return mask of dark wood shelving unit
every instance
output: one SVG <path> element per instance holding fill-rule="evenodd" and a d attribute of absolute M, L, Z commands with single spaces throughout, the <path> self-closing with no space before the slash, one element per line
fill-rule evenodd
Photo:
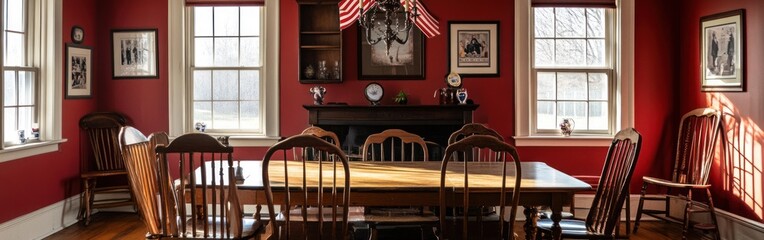
<path fill-rule="evenodd" d="M 309 84 L 324 83 L 342 83 L 342 35 L 339 29 L 339 13 L 338 4 L 339 0 L 298 0 L 299 8 L 299 71 L 298 76 L 301 83 Z M 327 77 L 323 79 L 319 79 L 319 62 L 325 61 Z M 313 68 L 314 72 L 312 76 L 308 76 L 305 72 L 309 65 Z M 339 75 L 334 75 L 335 63 L 337 63 L 339 70 Z"/>

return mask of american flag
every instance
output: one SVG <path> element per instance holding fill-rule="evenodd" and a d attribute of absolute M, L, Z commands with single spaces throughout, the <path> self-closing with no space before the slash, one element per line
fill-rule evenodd
<path fill-rule="evenodd" d="M 360 1 L 362 1 L 363 5 L 364 13 L 377 4 L 375 0 L 340 0 L 339 5 L 340 29 L 344 29 L 356 22 L 359 17 L 358 5 Z M 439 23 L 426 9 L 421 0 L 416 1 L 418 17 L 415 20 L 415 24 L 429 39 L 440 34 L 439 27 Z M 405 4 L 405 0 L 401 0 L 401 4 Z"/>

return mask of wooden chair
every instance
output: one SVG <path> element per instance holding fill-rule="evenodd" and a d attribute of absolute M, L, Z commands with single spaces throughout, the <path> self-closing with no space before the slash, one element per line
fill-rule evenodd
<path fill-rule="evenodd" d="M 300 134 L 306 134 L 313 135 L 337 146 L 341 148 L 340 142 L 338 137 L 334 132 L 328 131 L 327 131 L 319 127 L 313 126 L 312 126 L 302 130 L 304 131 Z"/>
<path fill-rule="evenodd" d="M 446 149 L 441 169 L 440 200 L 440 239 L 444 239 L 444 232 L 449 229 L 458 229 L 458 227 L 446 227 L 446 215 L 447 207 L 459 207 L 463 209 L 468 209 L 472 206 L 470 202 L 470 195 L 474 192 L 479 192 L 479 189 L 473 189 L 470 184 L 470 167 L 480 169 L 481 165 L 464 164 L 462 171 L 464 181 L 462 189 L 446 189 L 446 182 L 447 174 L 453 174 L 456 169 L 450 169 L 448 160 L 459 154 L 471 154 L 474 162 L 503 162 L 502 186 L 499 194 L 500 198 L 499 213 L 496 217 L 499 225 L 497 235 L 492 236 L 501 239 L 513 239 L 516 234 L 509 234 L 513 232 L 516 215 L 516 210 L 518 206 L 522 174 L 519 157 L 515 148 L 495 136 L 483 135 L 473 135 L 449 145 Z M 471 236 L 481 239 L 492 238 L 484 234 L 482 223 L 477 226 L 481 227 L 480 234 L 469 234 L 469 222 L 470 216 L 468 211 L 462 211 L 462 221 L 461 237 L 454 236 L 455 239 L 467 239 Z M 505 211 L 509 211 L 509 218 L 506 217 Z M 509 176 L 509 182 L 507 172 L 514 173 Z M 456 203 L 450 203 L 451 198 Z M 512 188 L 507 189 L 507 184 Z M 459 194 L 462 198 L 458 199 Z"/>
<path fill-rule="evenodd" d="M 711 223 L 698 224 L 693 227 L 707 231 L 715 231 L 715 239 L 720 239 L 716 217 L 708 179 L 715 151 L 718 134 L 722 129 L 720 111 L 710 108 L 700 108 L 689 112 L 683 116 L 680 125 L 676 153 L 671 180 L 662 179 L 648 176 L 643 177 L 643 185 L 633 233 L 637 232 L 641 215 L 645 214 L 666 221 L 683 224 L 683 240 L 687 237 L 688 231 L 694 226 L 690 226 L 690 219 L 693 213 L 708 212 L 711 218 Z M 671 199 L 676 198 L 686 202 L 683 220 L 669 215 Z M 694 204 L 692 194 L 696 190 L 705 191 L 708 201 L 706 206 Z M 666 189 L 665 196 L 657 197 L 645 197 L 646 191 L 650 185 Z M 666 210 L 642 209 L 646 201 L 663 201 Z M 693 209 L 698 207 L 702 209 Z"/>
<path fill-rule="evenodd" d="M 624 203 L 629 196 L 629 188 L 631 179 L 641 147 L 641 135 L 632 127 L 618 132 L 615 136 L 608 151 L 596 193 L 586 220 L 562 219 L 560 223 L 562 238 L 595 239 L 613 239 L 617 237 L 618 233 L 617 229 Z M 553 220 L 549 219 L 540 219 L 537 224 L 539 230 L 547 237 L 551 236 Z M 552 215 L 552 219 L 560 220 L 561 216 Z"/>
<path fill-rule="evenodd" d="M 429 161 L 429 154 L 427 144 L 420 136 L 398 129 L 389 129 L 380 133 L 369 135 L 364 143 L 362 153 L 363 161 Z M 385 226 L 398 228 L 407 227 L 414 227 L 421 228 L 421 237 L 425 238 L 425 233 L 424 229 L 436 227 L 438 219 L 433 212 L 427 210 L 423 207 L 402 207 L 397 208 L 379 207 L 365 207 L 364 221 L 369 224 L 370 235 L 370 239 L 378 239 L 379 226 Z"/>
<path fill-rule="evenodd" d="M 177 219 L 175 195 L 170 191 L 160 194 L 160 173 L 168 170 L 160 168 L 155 151 L 155 146 L 160 145 L 167 145 L 169 142 L 167 134 L 163 132 L 152 133 L 147 139 L 139 130 L 129 126 L 123 127 L 119 135 L 120 148 L 128 175 L 132 192 L 138 206 L 139 214 L 148 231 L 146 237 L 152 239 L 160 238 L 170 236 L 177 235 L 177 222 L 173 221 Z M 164 185 L 171 186 L 172 182 L 165 182 Z M 158 196 L 166 196 L 160 200 L 163 202 L 158 201 Z M 160 219 L 165 219 L 169 221 L 163 223 Z M 169 216 L 164 218 L 161 216 Z"/>
<path fill-rule="evenodd" d="M 238 194 L 235 176 L 235 167 L 232 159 L 233 147 L 224 145 L 212 136 L 202 133 L 188 133 L 174 139 L 168 146 L 160 145 L 155 148 L 159 158 L 160 168 L 169 170 L 160 172 L 160 183 L 168 183 L 172 181 L 172 185 L 161 184 L 160 193 L 174 192 L 178 204 L 174 206 L 163 206 L 167 208 L 176 208 L 179 219 L 178 234 L 170 237 L 187 238 L 244 239 L 253 237 L 255 232 L 259 227 L 259 223 L 252 218 L 245 218 Z M 172 216 L 162 216 L 161 222 L 173 222 Z M 176 182 L 171 180 L 171 176 L 180 176 Z M 161 199 L 173 197 L 162 193 Z M 191 207 L 186 207 L 187 200 L 191 203 Z"/>
<path fill-rule="evenodd" d="M 279 142 L 268 149 L 263 160 L 263 183 L 265 188 L 270 222 L 267 226 L 266 232 L 274 234 L 270 239 L 294 239 L 296 235 L 302 235 L 302 238 L 316 237 L 320 239 L 348 239 L 349 235 L 348 231 L 350 188 L 350 172 L 346 156 L 339 147 L 315 136 L 302 134 L 291 137 Z M 305 164 L 309 164 L 303 148 L 311 148 L 322 152 L 322 154 L 311 155 L 319 158 L 312 162 L 319 165 L 319 172 L 309 172 L 305 170 Z M 284 180 L 274 187 L 271 181 L 271 176 L 282 176 Z M 284 167 L 268 168 L 273 162 L 283 162 Z M 286 168 L 289 163 L 294 164 L 295 168 Z M 312 227 L 317 227 L 318 231 L 308 231 Z M 281 206 L 278 213 L 275 208 L 276 204 Z M 289 156 L 294 156 L 294 159 L 287 160 Z M 327 156 L 329 159 L 320 159 Z"/>
<path fill-rule="evenodd" d="M 124 185 L 98 187 L 98 179 L 110 178 L 110 180 L 122 180 L 117 178 L 126 177 L 127 173 L 125 169 L 123 160 L 119 150 L 118 135 L 121 127 L 125 125 L 127 121 L 125 117 L 117 113 L 111 112 L 94 112 L 86 115 L 80 119 L 80 126 L 87 134 L 88 138 L 93 154 L 92 160 L 85 151 L 81 151 L 81 161 L 80 165 L 81 169 L 80 177 L 83 185 L 83 192 L 80 201 L 80 211 L 78 215 L 78 220 L 84 220 L 85 225 L 89 224 L 92 209 L 97 208 L 107 208 L 123 206 L 134 206 L 134 202 L 133 197 L 130 193 L 129 183 Z M 118 194 L 119 197 L 95 200 L 95 195 L 100 193 L 109 194 Z"/>
<path fill-rule="evenodd" d="M 482 124 L 478 123 L 467 123 L 460 129 L 454 132 L 449 136 L 448 143 L 449 145 L 469 136 L 476 135 L 486 135 L 493 136 L 503 141 L 504 139 L 498 132 Z"/>

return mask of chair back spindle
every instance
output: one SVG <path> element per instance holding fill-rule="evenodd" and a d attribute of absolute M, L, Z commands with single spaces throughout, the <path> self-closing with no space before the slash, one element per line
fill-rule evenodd
<path fill-rule="evenodd" d="M 362 156 L 364 161 L 429 161 L 429 154 L 427 144 L 420 136 L 398 129 L 389 129 L 380 133 L 369 135 L 366 140 L 363 146 Z"/>
<path fill-rule="evenodd" d="M 721 113 L 717 110 L 710 108 L 700 108 L 687 113 L 682 118 L 677 144 L 677 150 L 672 177 L 672 181 L 684 184 L 694 184 L 703 185 L 707 184 L 710 170 L 716 146 L 716 141 L 721 128 Z"/>

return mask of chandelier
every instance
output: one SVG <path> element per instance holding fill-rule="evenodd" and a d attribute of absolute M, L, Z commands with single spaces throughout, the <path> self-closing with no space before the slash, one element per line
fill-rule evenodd
<path fill-rule="evenodd" d="M 376 2 L 368 11 L 364 11 L 363 6 L 363 0 L 359 0 L 359 25 L 364 28 L 366 42 L 370 45 L 374 45 L 384 41 L 386 48 L 386 54 L 390 56 L 390 49 L 393 43 L 404 44 L 408 41 L 410 33 L 417 15 L 417 0 L 405 0 L 405 4 L 400 0 L 372 0 Z M 380 15 L 384 15 L 384 19 L 377 19 Z M 414 2 L 412 7 L 412 1 Z"/>

